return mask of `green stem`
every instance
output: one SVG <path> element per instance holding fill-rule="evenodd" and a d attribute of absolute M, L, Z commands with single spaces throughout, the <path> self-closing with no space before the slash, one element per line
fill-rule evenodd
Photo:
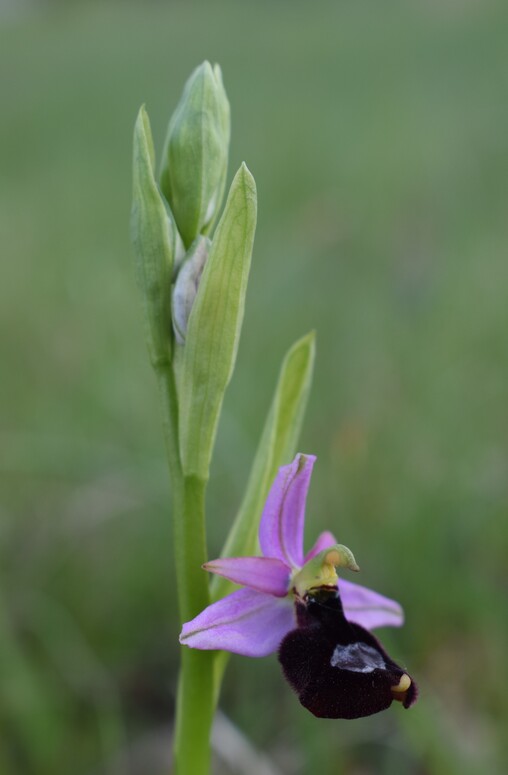
<path fill-rule="evenodd" d="M 157 369 L 157 373 L 162 402 L 164 435 L 166 443 L 172 487 L 175 563 L 180 617 L 182 622 L 192 619 L 210 603 L 210 598 L 207 578 L 201 567 L 207 559 L 205 521 L 205 496 L 207 481 L 193 476 L 184 475 L 180 462 L 178 439 L 178 407 L 175 381 L 172 368 L 168 365 Z M 183 647 L 179 680 L 174 750 L 175 756 L 175 772 L 179 775 L 208 775 L 210 766 L 210 752 L 209 739 L 214 710 L 213 652 L 196 650 Z"/>

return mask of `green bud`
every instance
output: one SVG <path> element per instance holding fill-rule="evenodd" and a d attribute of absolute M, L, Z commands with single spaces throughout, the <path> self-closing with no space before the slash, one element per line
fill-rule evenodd
<path fill-rule="evenodd" d="M 212 66 L 206 61 L 193 72 L 185 86 L 182 97 L 170 121 L 164 149 L 161 173 L 161 189 L 171 208 L 178 228 L 187 249 L 199 234 L 208 234 L 213 226 L 221 206 L 225 189 L 230 131 L 230 112 L 228 100 L 223 85 L 221 71 L 218 65 Z"/>
<path fill-rule="evenodd" d="M 170 298 L 171 280 L 174 261 L 179 251 L 178 242 L 178 234 L 170 212 L 160 192 L 154 176 L 154 151 L 149 119 L 144 107 L 141 107 L 136 121 L 134 134 L 133 173 L 133 198 L 131 214 L 131 235 L 135 250 L 137 281 L 142 294 L 147 342 L 152 365 L 156 367 L 169 361 L 171 346 L 171 319 Z"/>
<path fill-rule="evenodd" d="M 177 276 L 172 295 L 172 311 L 173 327 L 177 344 L 184 345 L 189 317 L 196 295 L 201 277 L 208 255 L 211 243 L 207 237 L 200 236 L 195 240 L 181 265 Z"/>

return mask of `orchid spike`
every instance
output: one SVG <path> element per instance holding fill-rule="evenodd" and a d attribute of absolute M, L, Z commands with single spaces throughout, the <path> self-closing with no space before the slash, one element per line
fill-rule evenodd
<path fill-rule="evenodd" d="M 207 563 L 202 567 L 245 587 L 209 606 L 191 621 L 183 625 L 179 642 L 192 648 L 225 650 L 251 657 L 262 657 L 278 650 L 284 673 L 304 704 L 316 715 L 350 718 L 375 712 L 388 706 L 393 699 L 399 699 L 408 707 L 416 698 L 415 684 L 386 654 L 376 639 L 367 631 L 382 626 L 401 626 L 404 614 L 398 603 L 371 590 L 338 577 L 336 567 L 359 570 L 351 551 L 338 543 L 331 532 L 322 532 L 311 551 L 304 555 L 303 542 L 306 498 L 316 457 L 299 453 L 292 463 L 280 469 L 270 490 L 260 522 L 259 539 L 262 555 L 254 557 L 222 558 Z M 310 665 L 320 680 L 330 681 L 329 671 L 338 676 L 344 672 L 352 685 L 359 681 L 362 685 L 376 673 L 376 691 L 371 699 L 364 697 L 360 704 L 336 702 L 332 709 L 303 699 L 313 690 L 306 685 L 301 692 L 302 658 Z M 321 652 L 331 650 L 325 660 L 314 663 L 311 657 L 313 639 Z M 301 651 L 299 642 L 311 641 Z"/>

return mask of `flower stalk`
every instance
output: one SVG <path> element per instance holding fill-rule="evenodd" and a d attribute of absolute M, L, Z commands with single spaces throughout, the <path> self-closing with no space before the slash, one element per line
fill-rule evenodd
<path fill-rule="evenodd" d="M 224 396 L 234 368 L 242 322 L 256 220 L 256 190 L 253 177 L 243 163 L 233 180 L 222 217 L 212 234 L 221 209 L 226 183 L 229 137 L 229 106 L 219 67 L 205 62 L 192 73 L 169 124 L 159 178 L 155 171 L 155 156 L 149 120 L 144 106 L 140 110 L 134 130 L 132 232 L 136 261 L 136 277 L 141 293 L 149 358 L 157 379 L 161 402 L 162 420 L 171 484 L 175 565 L 180 623 L 196 617 L 210 602 L 209 582 L 201 567 L 207 559 L 205 501 L 209 470 Z M 210 765 L 209 739 L 217 689 L 213 654 L 182 649 L 177 701 L 174 744 L 175 770 L 179 775 L 206 775 Z"/>
<path fill-rule="evenodd" d="M 203 441 L 206 463 L 195 473 L 183 464 L 181 437 L 192 440 L 186 416 L 182 417 L 182 396 L 192 390 L 192 377 L 185 374 L 186 353 L 185 338 L 187 322 L 192 326 L 192 308 L 199 302 L 200 270 L 186 277 L 195 260 L 190 243 L 202 244 L 204 233 L 209 231 L 221 204 L 225 181 L 229 135 L 229 109 L 219 69 L 204 63 L 192 75 L 170 126 L 160 182 L 155 175 L 155 155 L 148 116 L 144 108 L 140 110 L 134 131 L 132 234 L 136 257 L 136 276 L 141 291 L 149 356 L 156 375 L 161 401 L 163 432 L 166 446 L 171 484 L 175 565 L 179 614 L 182 622 L 198 614 L 210 601 L 208 582 L 200 567 L 206 560 L 205 500 L 208 471 L 223 394 L 228 380 L 222 380 L 222 392 L 204 390 L 215 402 L 216 415 L 212 430 Z M 179 775 L 205 775 L 209 770 L 209 737 L 214 708 L 213 654 L 182 653 L 177 699 L 174 744 L 175 770 Z M 172 286 L 176 279 L 176 321 L 171 302 Z M 199 394 L 189 407 L 189 412 L 200 411 Z M 197 344 L 190 334 L 190 348 Z M 191 182 L 190 188 L 185 184 L 186 174 Z M 191 250 L 185 262 L 185 247 Z M 194 173 L 189 160 L 195 160 Z M 220 329 L 214 336 L 225 336 Z M 228 223 L 223 228 L 227 239 Z"/>
<path fill-rule="evenodd" d="M 205 499 L 207 480 L 185 476 L 180 463 L 178 443 L 178 403 L 175 379 L 170 365 L 165 365 L 156 370 L 163 420 L 163 429 L 172 489 L 172 506 L 178 605 L 181 619 L 198 612 L 209 603 L 210 597 L 208 585 L 200 566 L 206 558 Z M 186 651 L 182 655 L 177 695 L 174 746 L 175 770 L 179 775 L 204 774 L 209 772 L 210 759 L 209 738 L 214 709 L 213 653 Z"/>

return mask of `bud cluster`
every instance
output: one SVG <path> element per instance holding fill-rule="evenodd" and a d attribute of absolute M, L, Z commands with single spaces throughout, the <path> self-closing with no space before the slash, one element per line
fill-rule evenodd
<path fill-rule="evenodd" d="M 156 370 L 172 369 L 178 386 L 180 454 L 183 470 L 206 479 L 224 393 L 233 371 L 242 320 L 256 219 L 256 193 L 254 180 L 243 163 L 233 180 L 222 217 L 214 230 L 223 202 L 226 183 L 230 129 L 230 110 L 219 66 L 204 62 L 190 76 L 178 105 L 169 122 L 159 177 L 155 172 L 155 158 L 149 119 L 144 107 L 140 108 L 134 134 L 133 202 L 131 220 L 132 238 L 136 253 L 136 270 L 144 307 L 146 333 L 151 362 Z"/>

